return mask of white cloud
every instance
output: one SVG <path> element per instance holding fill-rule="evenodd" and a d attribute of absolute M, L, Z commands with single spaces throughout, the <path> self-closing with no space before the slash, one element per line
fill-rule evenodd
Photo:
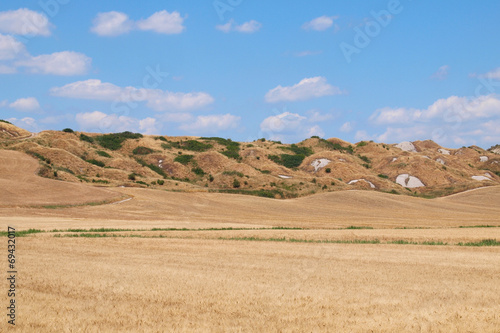
<path fill-rule="evenodd" d="M 261 29 L 262 25 L 262 24 L 254 20 L 249 21 L 244 23 L 238 26 L 232 18 L 230 21 L 225 24 L 216 26 L 216 29 L 226 33 L 228 33 L 232 31 L 235 31 L 243 33 L 252 33 L 256 32 Z"/>
<path fill-rule="evenodd" d="M 316 18 L 311 21 L 305 23 L 302 27 L 305 30 L 324 31 L 333 26 L 334 24 L 334 20 L 338 19 L 338 16 L 323 16 Z M 337 31 L 337 26 L 336 29 Z"/>
<path fill-rule="evenodd" d="M 297 52 L 294 55 L 297 57 L 301 57 L 312 56 L 322 54 L 322 51 L 315 51 L 305 50 L 307 51 Z"/>
<path fill-rule="evenodd" d="M 75 120 L 83 131 L 98 132 L 120 132 L 127 131 L 140 132 L 144 134 L 157 134 L 160 132 L 161 126 L 155 118 L 151 118 L 149 117 L 142 120 L 130 117 L 113 114 L 109 115 L 99 111 L 93 111 L 95 112 L 79 113 L 75 116 Z"/>
<path fill-rule="evenodd" d="M 39 109 L 40 107 L 39 103 L 37 99 L 33 97 L 30 97 L 26 98 L 21 98 L 9 104 L 9 107 L 15 109 L 19 111 L 31 111 Z"/>
<path fill-rule="evenodd" d="M 130 87 L 131 86 L 122 88 L 110 83 L 104 83 L 99 80 L 91 79 L 92 80 L 80 81 L 68 84 L 62 87 L 54 87 L 49 91 L 53 96 L 82 99 L 99 100 L 122 102 L 132 101 L 137 102 L 147 102 L 147 106 L 156 111 L 187 111 L 200 109 L 214 102 L 214 98 L 206 92 L 177 93 L 155 89 L 149 89 Z"/>
<path fill-rule="evenodd" d="M 0 64 L 0 74 L 13 74 L 17 72 L 17 69 L 14 67 L 6 65 Z"/>
<path fill-rule="evenodd" d="M 311 124 L 308 118 L 295 113 L 285 111 L 283 113 L 268 117 L 261 122 L 260 127 L 261 130 L 266 137 L 271 140 L 277 140 L 287 142 L 296 142 L 315 135 L 324 136 L 325 134 L 319 125 Z"/>
<path fill-rule="evenodd" d="M 438 100 L 426 109 L 417 109 L 399 108 L 395 109 L 389 108 L 378 109 L 369 119 L 377 124 L 396 124 L 411 123 L 417 121 L 428 121 L 438 117 L 449 118 L 453 117 L 458 118 L 462 121 L 479 118 L 486 118 L 494 116 L 500 116 L 500 100 L 495 94 L 485 95 L 472 98 L 452 96 L 448 98 Z"/>
<path fill-rule="evenodd" d="M 308 121 L 311 122 L 325 122 L 325 121 L 333 119 L 334 116 L 331 114 L 323 114 L 320 112 L 316 110 L 309 110 L 308 112 L 307 110 Z"/>
<path fill-rule="evenodd" d="M 341 126 L 340 130 L 341 132 L 348 133 L 352 131 L 353 129 L 353 124 L 350 122 L 346 122 Z"/>
<path fill-rule="evenodd" d="M 0 32 L 17 35 L 46 36 L 50 36 L 51 34 L 52 25 L 49 21 L 45 14 L 36 12 L 26 8 L 22 8 L 17 10 L 6 11 L 0 12 Z"/>
<path fill-rule="evenodd" d="M 439 68 L 431 77 L 432 78 L 438 80 L 445 80 L 448 76 L 450 67 L 448 65 L 444 65 L 440 67 Z"/>
<path fill-rule="evenodd" d="M 8 35 L 4 35 L 0 34 L 0 60 L 9 60 L 13 59 L 26 52 L 25 45 L 18 41 L 13 37 Z"/>
<path fill-rule="evenodd" d="M 185 18 L 181 17 L 179 12 L 175 11 L 170 13 L 165 10 L 157 12 L 152 15 L 147 19 L 138 21 L 137 24 L 138 29 L 146 31 L 148 30 L 163 34 L 179 34 L 183 32 L 185 28 L 183 25 Z"/>
<path fill-rule="evenodd" d="M 81 75 L 87 73 L 91 66 L 92 59 L 81 53 L 66 51 L 58 52 L 46 55 L 41 55 L 28 58 L 30 59 L 17 61 L 16 66 L 26 67 L 29 72 L 37 74 L 46 74 L 66 76 L 77 75 Z"/>
<path fill-rule="evenodd" d="M 128 15 L 124 13 L 115 11 L 100 13 L 94 18 L 91 31 L 100 36 L 106 36 L 111 37 L 121 35 L 129 32 L 133 30 L 152 31 L 162 34 L 180 34 L 185 30 L 184 21 L 186 18 L 181 16 L 179 12 L 175 11 L 171 13 L 165 10 L 163 10 L 153 14 L 146 19 L 140 20 L 136 22 L 130 19 Z"/>
<path fill-rule="evenodd" d="M 500 67 L 489 72 L 484 74 L 480 74 L 479 77 L 493 79 L 500 79 Z"/>
<path fill-rule="evenodd" d="M 21 119 L 13 118 L 6 119 L 6 120 L 19 127 L 27 130 L 33 132 L 37 132 L 39 131 L 39 127 L 34 118 L 28 117 L 26 117 Z"/>
<path fill-rule="evenodd" d="M 313 78 L 308 78 L 304 79 L 294 86 L 286 87 L 279 86 L 269 91 L 265 96 L 266 102 L 273 103 L 283 101 L 301 101 L 324 96 L 335 95 L 344 93 L 337 87 L 328 84 L 326 78 L 322 77 L 315 77 Z"/>
<path fill-rule="evenodd" d="M 241 117 L 228 114 L 223 115 L 218 115 L 198 116 L 194 122 L 181 125 L 179 128 L 186 131 L 193 133 L 216 133 L 216 132 L 230 129 L 234 129 L 238 127 Z"/>
<path fill-rule="evenodd" d="M 2 100 L 4 101 L 0 101 L 0 108 L 6 107 L 8 105 L 8 101 L 6 100 Z"/>
<path fill-rule="evenodd" d="M 96 17 L 93 21 L 93 25 L 90 30 L 100 36 L 116 36 L 127 33 L 133 28 L 134 24 L 125 13 L 110 11 L 112 12 L 98 13 Z"/>

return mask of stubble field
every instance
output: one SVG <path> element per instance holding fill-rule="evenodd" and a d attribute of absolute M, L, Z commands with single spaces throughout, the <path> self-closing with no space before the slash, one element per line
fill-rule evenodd
<path fill-rule="evenodd" d="M 94 188 L 87 187 L 78 195 L 65 195 L 64 182 L 50 181 L 43 185 L 46 191 L 57 185 L 59 196 L 48 197 L 13 185 L 0 195 L 2 200 L 16 198 L 30 203 L 30 208 L 14 202 L 0 208 L 0 227 L 15 226 L 17 231 L 32 229 L 25 237 L 17 237 L 18 293 L 16 300 L 18 306 L 16 332 L 162 332 L 166 331 L 211 332 L 492 332 L 500 332 L 500 246 L 500 188 L 492 187 L 432 200 L 361 191 L 336 192 L 285 201 L 236 195 L 197 193 L 182 193 L 126 188 L 92 192 Z M 92 206 L 93 198 L 109 200 L 110 204 Z M 0 331 L 8 330 L 5 318 L 0 324 Z M 24 177 L 15 180 L 22 184 Z"/>

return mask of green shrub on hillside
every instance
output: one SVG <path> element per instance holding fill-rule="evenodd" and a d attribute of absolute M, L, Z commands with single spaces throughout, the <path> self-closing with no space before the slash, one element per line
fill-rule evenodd
<path fill-rule="evenodd" d="M 107 134 L 96 137 L 97 142 L 103 147 L 112 150 L 117 150 L 121 148 L 124 141 L 128 139 L 136 139 L 144 137 L 139 133 L 134 133 L 126 131 L 127 132 L 117 133 Z"/>
<path fill-rule="evenodd" d="M 70 133 L 74 133 L 74 131 L 70 128 L 66 128 L 62 130 L 63 132 Z"/>
<path fill-rule="evenodd" d="M 11 124 L 11 125 L 13 124 L 8 121 L 1 119 L 0 118 L 0 122 L 7 123 L 7 124 Z"/>
<path fill-rule="evenodd" d="M 91 160 L 86 160 L 86 162 L 87 162 L 100 167 L 104 167 L 105 165 L 105 163 L 104 162 L 93 159 L 89 159 Z"/>
<path fill-rule="evenodd" d="M 193 160 L 194 156 L 192 155 L 179 155 L 173 160 L 176 162 L 178 162 L 184 165 L 186 165 L 190 163 Z"/>
<path fill-rule="evenodd" d="M 303 155 L 307 157 L 308 156 L 312 155 L 314 152 L 311 148 L 307 147 L 300 147 L 295 144 L 293 144 L 289 147 L 278 147 L 284 150 L 289 150 L 293 152 L 298 155 Z"/>
<path fill-rule="evenodd" d="M 150 154 L 154 152 L 153 150 L 147 147 L 139 146 L 140 147 L 136 147 L 133 151 L 133 154 L 138 155 L 145 155 Z"/>
<path fill-rule="evenodd" d="M 80 137 L 79 137 L 81 141 L 84 141 L 90 143 L 94 143 L 94 138 L 88 136 L 84 134 L 80 134 Z"/>
<path fill-rule="evenodd" d="M 301 154 L 299 155 L 280 154 L 282 155 L 268 155 L 268 158 L 274 162 L 278 164 L 282 165 L 288 168 L 295 168 L 299 166 L 301 166 L 300 165 L 306 156 Z"/>
<path fill-rule="evenodd" d="M 100 156 L 108 158 L 109 158 L 113 157 L 107 153 L 108 152 L 102 151 L 96 151 L 96 153 Z"/>
<path fill-rule="evenodd" d="M 195 167 L 194 169 L 193 167 L 191 171 L 195 173 L 196 175 L 201 176 L 205 175 L 205 174 L 204 170 L 199 167 Z"/>
<path fill-rule="evenodd" d="M 143 166 L 148 168 L 157 173 L 165 178 L 167 177 L 167 175 L 162 168 L 157 165 L 153 164 L 150 164 L 141 159 L 137 158 L 136 157 L 136 161 Z"/>
<path fill-rule="evenodd" d="M 346 147 L 341 146 L 339 143 L 333 143 L 329 141 L 324 139 L 320 139 L 320 144 L 324 147 L 330 150 L 335 150 L 347 153 L 352 154 L 354 151 L 353 147 L 350 145 Z"/>

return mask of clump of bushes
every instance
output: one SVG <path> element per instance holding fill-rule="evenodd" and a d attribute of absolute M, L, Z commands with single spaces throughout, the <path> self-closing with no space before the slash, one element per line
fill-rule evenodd
<path fill-rule="evenodd" d="M 104 162 L 93 159 L 89 159 L 91 160 L 86 160 L 86 162 L 87 162 L 100 167 L 105 167 L 105 163 Z"/>
<path fill-rule="evenodd" d="M 289 147 L 280 147 L 281 149 L 286 150 L 290 150 L 296 154 L 299 155 L 309 156 L 313 154 L 314 153 L 312 149 L 308 147 L 300 147 L 295 144 L 293 144 Z"/>
<path fill-rule="evenodd" d="M 124 141 L 128 139 L 136 139 L 144 137 L 139 133 L 134 133 L 126 131 L 127 132 L 117 133 L 107 134 L 96 137 L 97 142 L 103 147 L 112 150 L 117 150 L 121 148 Z"/>
<path fill-rule="evenodd" d="M 362 147 L 367 145 L 368 143 L 366 141 L 362 141 L 360 142 L 355 146 L 359 147 Z"/>
<path fill-rule="evenodd" d="M 165 178 L 167 177 L 167 176 L 163 169 L 160 167 L 154 164 L 150 164 L 141 159 L 138 159 L 137 157 L 136 161 L 143 166 L 148 168 L 157 173 Z"/>
<path fill-rule="evenodd" d="M 11 125 L 13 124 L 8 121 L 1 119 L 0 118 L 0 122 L 7 123 L 7 124 L 11 124 Z"/>
<path fill-rule="evenodd" d="M 182 163 L 180 164 L 186 165 L 190 163 L 193 160 L 194 156 L 192 155 L 180 155 L 176 157 L 175 157 L 174 161 L 177 162 Z"/>
<path fill-rule="evenodd" d="M 299 166 L 301 164 L 305 157 L 306 156 L 301 154 L 299 155 L 282 154 L 280 155 L 268 155 L 268 158 L 274 162 L 278 164 L 282 165 L 288 168 L 295 168 Z"/>
<path fill-rule="evenodd" d="M 320 140 L 320 144 L 324 147 L 331 150 L 335 150 L 340 151 L 346 153 L 353 154 L 354 152 L 352 145 L 350 145 L 346 147 L 344 147 L 338 143 L 333 143 L 327 140 L 323 139 L 318 139 Z"/>
<path fill-rule="evenodd" d="M 221 174 L 226 175 L 233 176 L 237 176 L 241 178 L 244 177 L 244 174 L 240 172 L 236 171 L 225 171 Z"/>
<path fill-rule="evenodd" d="M 237 160 L 239 161 L 243 158 L 239 155 L 240 147 L 240 143 L 232 141 L 231 139 L 225 139 L 217 137 L 203 137 L 205 138 L 200 138 L 207 141 L 214 141 L 221 145 L 225 146 L 227 148 L 221 153 L 224 155 L 228 157 L 228 158 L 232 158 Z"/>
<path fill-rule="evenodd" d="M 194 169 L 193 167 L 191 171 L 195 173 L 196 175 L 201 176 L 205 175 L 205 173 L 203 169 L 199 167 L 195 167 Z"/>
<path fill-rule="evenodd" d="M 388 175 L 382 174 L 380 174 L 377 176 L 383 179 L 388 179 L 389 178 Z"/>
<path fill-rule="evenodd" d="M 153 150 L 147 147 L 139 146 L 140 147 L 136 147 L 133 151 L 133 154 L 136 155 L 145 155 L 153 153 Z"/>
<path fill-rule="evenodd" d="M 238 179 L 234 178 L 233 181 L 233 188 L 239 188 L 241 185 Z"/>
<path fill-rule="evenodd" d="M 63 132 L 70 133 L 74 133 L 74 131 L 70 128 L 66 128 L 62 130 Z"/>
<path fill-rule="evenodd" d="M 94 138 L 88 136 L 82 133 L 79 137 L 81 141 L 87 142 L 90 143 L 94 143 Z"/>
<path fill-rule="evenodd" d="M 96 151 L 96 153 L 100 156 L 108 158 L 109 158 L 113 157 L 107 153 L 108 152 L 102 151 Z"/>

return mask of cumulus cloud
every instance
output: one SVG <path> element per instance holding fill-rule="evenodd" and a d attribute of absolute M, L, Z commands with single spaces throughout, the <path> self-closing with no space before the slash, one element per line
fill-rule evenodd
<path fill-rule="evenodd" d="M 468 120 L 478 118 L 486 118 L 500 115 L 500 99 L 495 94 L 485 95 L 472 98 L 452 96 L 445 99 L 440 99 L 425 109 L 397 108 L 383 108 L 376 111 L 369 119 L 377 124 L 399 124 L 410 123 L 418 121 L 428 121 L 439 117 L 446 118 L 457 117 L 463 120 Z"/>
<path fill-rule="evenodd" d="M 398 108 L 385 108 L 377 110 L 370 118 L 371 124 L 386 126 L 381 132 L 372 136 L 377 140 L 383 142 L 395 142 L 431 139 L 442 145 L 449 146 L 460 146 L 466 144 L 473 144 L 488 143 L 498 135 L 495 130 L 500 116 L 500 99 L 498 95 L 492 94 L 473 97 L 462 97 L 452 96 L 448 98 L 438 100 L 428 107 L 424 109 Z"/>
<path fill-rule="evenodd" d="M 444 65 L 440 67 L 439 68 L 431 77 L 432 78 L 438 80 L 445 80 L 448 76 L 450 67 L 448 65 Z"/>
<path fill-rule="evenodd" d="M 0 60 L 10 60 L 14 59 L 20 55 L 26 53 L 25 45 L 18 41 L 13 37 L 8 35 L 4 35 L 0 34 Z"/>
<path fill-rule="evenodd" d="M 324 31 L 328 29 L 334 25 L 334 20 L 338 19 L 338 16 L 322 16 L 317 18 L 316 18 L 302 25 L 302 29 L 310 31 L 310 30 L 319 31 Z M 336 31 L 338 28 L 338 26 L 336 26 Z"/>
<path fill-rule="evenodd" d="M 479 77 L 493 79 L 500 79 L 500 67 L 489 72 L 482 74 L 479 75 Z"/>
<path fill-rule="evenodd" d="M 25 117 L 20 119 L 14 118 L 10 118 L 6 120 L 17 126 L 32 132 L 38 132 L 40 127 L 39 126 L 34 118 L 29 117 Z"/>
<path fill-rule="evenodd" d="M 91 31 L 100 36 L 116 36 L 127 33 L 133 29 L 134 23 L 126 14 L 121 12 L 111 11 L 112 12 L 98 13 L 93 22 L 93 26 L 91 27 Z"/>
<path fill-rule="evenodd" d="M 207 93 L 203 92 L 182 93 L 165 91 L 157 89 L 150 89 L 130 87 L 120 87 L 110 83 L 104 83 L 99 80 L 93 79 L 84 81 L 80 81 L 68 84 L 62 87 L 54 87 L 49 91 L 53 96 L 82 99 L 99 100 L 122 102 L 146 102 L 148 107 L 157 111 L 189 111 L 203 108 L 214 102 L 214 98 Z"/>
<path fill-rule="evenodd" d="M 36 74 L 46 74 L 66 76 L 86 74 L 90 69 L 92 60 L 84 54 L 76 52 L 66 51 L 58 52 L 46 55 L 32 56 L 25 60 L 21 60 L 14 63 L 18 66 L 27 68 L 28 72 Z"/>
<path fill-rule="evenodd" d="M 280 85 L 275 88 L 270 90 L 265 96 L 266 101 L 270 103 L 274 103 L 282 101 L 301 101 L 324 96 L 336 95 L 344 93 L 340 89 L 327 83 L 327 78 L 322 77 L 305 78 L 297 84 L 287 87 L 283 87 Z"/>
<path fill-rule="evenodd" d="M 100 36 L 105 36 L 112 37 L 124 34 L 134 30 L 151 31 L 162 34 L 180 34 L 185 30 L 184 21 L 187 17 L 182 17 L 179 12 L 175 11 L 171 13 L 165 10 L 163 10 L 153 14 L 148 18 L 134 22 L 127 14 L 115 11 L 100 13 L 94 18 L 91 31 Z"/>
<path fill-rule="evenodd" d="M 183 25 L 185 18 L 181 17 L 179 12 L 175 11 L 170 13 L 165 10 L 157 12 L 152 15 L 147 19 L 138 21 L 137 24 L 138 29 L 146 31 L 153 31 L 162 34 L 179 34 L 183 32 L 185 28 Z"/>
<path fill-rule="evenodd" d="M 36 12 L 25 8 L 20 9 L 0 12 L 0 32 L 16 35 L 31 36 L 50 36 L 51 34 L 52 25 L 49 21 L 45 14 Z"/>
<path fill-rule="evenodd" d="M 119 116 L 116 114 L 108 114 L 98 111 L 93 112 L 79 113 L 75 116 L 75 120 L 83 131 L 106 132 L 119 132 L 128 131 L 139 132 L 145 134 L 159 134 L 161 129 L 161 124 L 154 118 L 137 119 L 135 118 L 124 116 Z"/>
<path fill-rule="evenodd" d="M 39 109 L 40 107 L 39 103 L 37 99 L 33 97 L 30 97 L 26 98 L 21 98 L 9 104 L 9 107 L 15 109 L 19 111 L 31 111 Z"/>
<path fill-rule="evenodd" d="M 353 129 L 353 124 L 350 122 L 346 122 L 341 126 L 340 130 L 341 132 L 348 133 L 352 131 Z"/>
<path fill-rule="evenodd" d="M 261 29 L 262 25 L 261 23 L 254 20 L 249 21 L 244 23 L 240 25 L 236 24 L 234 20 L 232 18 L 230 21 L 225 24 L 216 26 L 216 29 L 226 33 L 233 31 L 244 33 L 252 33 L 256 32 Z"/>
<path fill-rule="evenodd" d="M 216 133 L 225 130 L 238 128 L 241 117 L 228 114 L 222 115 L 216 115 L 198 116 L 194 122 L 184 124 L 179 127 L 182 130 L 187 131 L 191 133 Z"/>
<path fill-rule="evenodd" d="M 260 128 L 264 135 L 271 140 L 278 140 L 286 142 L 296 142 L 315 135 L 324 136 L 325 134 L 321 127 L 316 124 L 311 124 L 308 117 L 302 116 L 296 113 L 292 113 L 287 111 L 286 112 L 268 117 L 261 122 Z"/>

